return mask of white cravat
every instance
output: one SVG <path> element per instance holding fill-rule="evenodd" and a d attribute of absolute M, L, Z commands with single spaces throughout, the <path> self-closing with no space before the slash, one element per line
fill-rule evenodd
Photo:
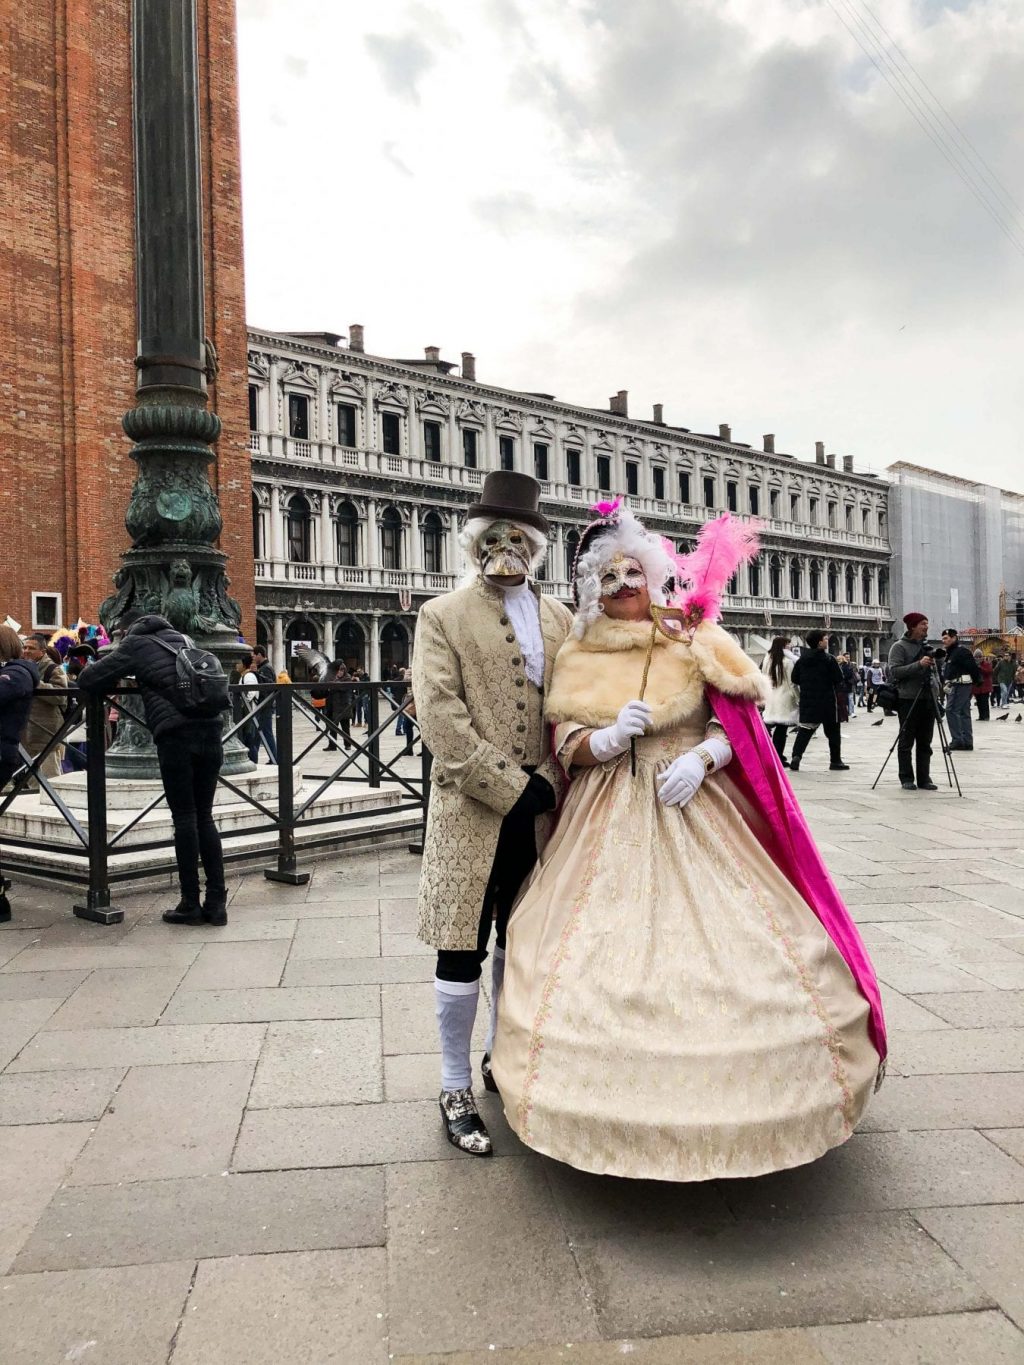
<path fill-rule="evenodd" d="M 539 603 L 527 580 L 523 584 L 500 588 L 504 596 L 505 609 L 523 654 L 525 670 L 529 680 L 539 687 L 543 685 L 545 661 L 544 645 L 540 624 Z"/>

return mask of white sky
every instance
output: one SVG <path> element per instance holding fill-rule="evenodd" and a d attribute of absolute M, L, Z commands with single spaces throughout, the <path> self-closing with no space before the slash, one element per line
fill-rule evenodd
<path fill-rule="evenodd" d="M 707 432 L 729 421 L 735 438 L 759 446 L 762 432 L 776 432 L 778 449 L 811 459 L 815 439 L 877 471 L 898 458 L 1024 491 L 1024 316 L 1024 217 L 1016 217 L 1020 251 L 1000 232 L 844 27 L 879 19 L 1018 204 L 1024 204 L 1024 4 L 1017 0 L 451 0 L 443 5 L 405 0 L 239 0 L 242 131 L 248 322 L 273 329 L 339 331 L 363 322 L 369 353 L 413 358 L 435 343 L 449 361 L 473 350 L 479 379 L 597 407 L 628 388 L 631 415 L 645 417 L 660 400 L 668 422 Z"/>

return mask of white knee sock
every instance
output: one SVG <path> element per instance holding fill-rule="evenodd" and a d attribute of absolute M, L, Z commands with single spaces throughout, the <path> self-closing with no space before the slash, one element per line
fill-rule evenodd
<path fill-rule="evenodd" d="M 472 1077 L 470 1051 L 480 986 L 479 980 L 469 983 L 445 981 L 435 978 L 435 998 L 442 1052 L 442 1089 L 447 1090 L 460 1090 L 470 1086 Z"/>
<path fill-rule="evenodd" d="M 498 1004 L 503 982 L 505 963 L 505 949 L 495 947 L 492 962 L 490 1020 L 485 1045 L 485 1050 L 488 1054 L 492 1053 L 496 1029 L 498 1012 Z"/>

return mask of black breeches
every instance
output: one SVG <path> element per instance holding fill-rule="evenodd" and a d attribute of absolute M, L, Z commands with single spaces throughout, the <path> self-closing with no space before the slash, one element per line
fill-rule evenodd
<path fill-rule="evenodd" d="M 487 956 L 492 927 L 495 931 L 496 946 L 504 951 L 509 917 L 518 892 L 532 870 L 537 859 L 535 817 L 531 814 L 514 817 L 509 813 L 502 822 L 491 871 L 481 909 L 476 950 L 438 950 L 436 974 L 439 980 L 468 983 L 479 979 L 483 963 Z"/>

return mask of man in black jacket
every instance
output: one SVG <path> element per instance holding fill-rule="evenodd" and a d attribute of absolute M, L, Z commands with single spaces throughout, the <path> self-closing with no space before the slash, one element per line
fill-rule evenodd
<path fill-rule="evenodd" d="M 271 763 L 278 764 L 278 757 L 273 727 L 274 694 L 262 690 L 256 698 L 256 704 L 259 708 L 256 712 L 255 717 L 260 735 L 267 750 Z M 255 646 L 252 652 L 253 666 L 259 684 L 275 684 L 278 678 L 262 646 Z"/>
<path fill-rule="evenodd" d="M 78 678 L 81 691 L 97 696 L 124 678 L 134 678 L 140 689 L 146 720 L 155 742 L 164 789 L 174 825 L 175 854 L 181 892 L 180 904 L 162 915 L 166 923 L 192 925 L 226 925 L 226 891 L 221 841 L 212 813 L 218 777 L 223 760 L 222 723 L 219 717 L 199 718 L 184 715 L 174 701 L 177 678 L 176 654 L 185 644 L 185 638 L 160 615 L 135 617 L 118 646 L 101 660 L 86 667 Z M 201 904 L 198 865 L 201 860 L 206 879 L 206 899 Z"/>
<path fill-rule="evenodd" d="M 907 632 L 890 647 L 888 659 L 889 680 L 897 687 L 897 708 L 900 724 L 897 747 L 900 780 L 903 790 L 937 791 L 937 787 L 930 777 L 931 742 L 939 709 L 933 654 L 927 642 L 929 620 L 923 613 L 909 612 L 902 618 Z M 914 762 L 917 770 L 915 784 Z"/>
<path fill-rule="evenodd" d="M 949 748 L 953 750 L 973 750 L 973 733 L 971 711 L 972 687 L 981 682 L 981 672 L 971 651 L 960 642 L 957 630 L 950 627 L 942 631 L 942 643 L 946 653 L 943 677 L 947 689 L 946 712 L 950 735 Z"/>
<path fill-rule="evenodd" d="M 842 761 L 839 705 L 847 707 L 843 673 L 838 662 L 828 651 L 828 638 L 825 632 L 816 630 L 806 636 L 807 648 L 793 667 L 792 682 L 799 690 L 799 728 L 790 763 L 791 771 L 799 771 L 801 760 L 816 729 L 821 724 L 829 744 L 831 771 L 847 771 L 849 766 Z"/>

